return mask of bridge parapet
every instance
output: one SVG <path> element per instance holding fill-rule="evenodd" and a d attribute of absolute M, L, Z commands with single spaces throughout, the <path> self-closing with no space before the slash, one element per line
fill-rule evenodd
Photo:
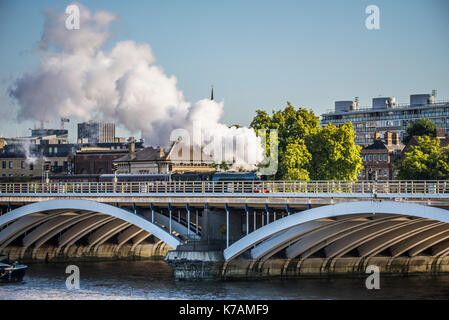
<path fill-rule="evenodd" d="M 180 194 L 193 194 L 197 195 L 208 194 L 218 195 L 223 194 L 229 195 L 236 194 L 315 194 L 319 195 L 330 194 L 351 194 L 380 194 L 423 195 L 442 195 L 449 194 L 449 181 L 409 181 L 394 180 L 390 181 L 228 181 L 164 181 L 132 182 L 100 182 L 96 183 L 90 182 L 35 183 L 0 183 L 0 194 L 84 194 L 138 194 L 142 195 L 149 194 L 167 195 Z"/>

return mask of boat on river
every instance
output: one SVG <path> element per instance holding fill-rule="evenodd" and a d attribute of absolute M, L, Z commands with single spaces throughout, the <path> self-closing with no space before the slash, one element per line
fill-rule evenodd
<path fill-rule="evenodd" d="M 26 271 L 27 267 L 26 265 L 21 265 L 16 261 L 12 264 L 1 262 L 6 260 L 5 257 L 0 257 L 0 282 L 20 282 L 22 281 Z"/>

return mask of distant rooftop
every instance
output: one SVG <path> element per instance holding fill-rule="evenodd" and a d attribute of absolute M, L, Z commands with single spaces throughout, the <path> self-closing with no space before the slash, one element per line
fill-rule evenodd
<path fill-rule="evenodd" d="M 410 95 L 410 103 L 396 103 L 395 97 L 377 97 L 372 99 L 372 106 L 359 106 L 358 97 L 353 100 L 335 101 L 335 105 L 334 109 L 328 109 L 323 115 L 368 112 L 396 109 L 413 108 L 420 108 L 433 107 L 437 105 L 442 105 L 449 104 L 449 100 L 435 100 L 435 92 L 428 94 L 414 94 Z"/>

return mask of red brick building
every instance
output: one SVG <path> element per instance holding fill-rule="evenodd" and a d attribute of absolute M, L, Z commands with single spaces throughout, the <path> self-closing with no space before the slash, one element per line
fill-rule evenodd
<path fill-rule="evenodd" d="M 111 150 L 107 148 L 83 148 L 75 153 L 71 158 L 73 174 L 109 174 L 113 173 L 112 166 L 113 160 L 117 159 L 124 156 L 128 153 L 128 149 Z"/>
<path fill-rule="evenodd" d="M 383 137 L 377 136 L 373 144 L 370 145 L 363 148 L 361 152 L 364 167 L 359 174 L 358 179 L 361 180 L 395 180 L 394 163 L 400 156 L 404 145 L 399 140 L 399 135 L 395 132 L 387 132 Z"/>

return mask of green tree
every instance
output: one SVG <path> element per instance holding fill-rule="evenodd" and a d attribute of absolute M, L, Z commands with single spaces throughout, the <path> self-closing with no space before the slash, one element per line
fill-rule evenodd
<path fill-rule="evenodd" d="M 436 126 L 433 121 L 427 118 L 421 118 L 411 122 L 407 125 L 406 133 L 403 140 L 404 144 L 408 143 L 413 136 L 428 136 L 435 137 L 436 135 Z"/>
<path fill-rule="evenodd" d="M 314 134 L 309 135 L 306 141 L 307 147 L 312 156 L 312 158 L 307 167 L 312 180 L 356 180 L 358 174 L 363 167 L 363 162 L 360 156 L 360 152 L 362 148 L 354 143 L 355 133 L 351 123 L 346 123 L 339 127 L 329 124 L 322 128 Z"/>
<path fill-rule="evenodd" d="M 312 158 L 303 140 L 299 139 L 298 141 L 291 143 L 287 145 L 286 150 L 281 156 L 281 161 L 282 166 L 279 168 L 280 172 L 280 176 L 287 180 L 309 180 L 309 173 L 306 168 L 305 168 Z"/>
<path fill-rule="evenodd" d="M 274 178 L 291 180 L 325 179 L 334 180 L 338 179 L 347 180 L 355 180 L 362 166 L 362 160 L 359 154 L 361 147 L 354 145 L 355 132 L 350 123 L 339 128 L 330 124 L 323 128 L 319 127 L 319 118 L 310 110 L 302 108 L 296 108 L 288 102 L 284 110 L 274 111 L 270 117 L 265 111 L 258 110 L 250 126 L 255 129 L 278 129 L 278 142 L 279 160 L 278 171 Z M 267 154 L 269 145 L 267 140 Z"/>
<path fill-rule="evenodd" d="M 256 110 L 256 115 L 250 125 L 251 128 L 258 129 L 278 129 L 279 148 L 279 152 L 284 152 L 288 144 L 299 139 L 304 139 L 309 134 L 315 132 L 319 129 L 319 117 L 315 116 L 313 111 L 302 108 L 297 109 L 288 102 L 284 110 L 274 111 L 271 117 L 264 111 L 260 110 Z"/>
<path fill-rule="evenodd" d="M 398 179 L 405 180 L 428 180 L 449 179 L 449 147 L 440 148 L 440 140 L 438 139 L 427 136 L 422 137 L 418 137 L 418 144 L 414 146 L 411 146 L 410 151 L 406 153 L 402 160 L 400 160 L 396 166 L 398 169 Z"/>

